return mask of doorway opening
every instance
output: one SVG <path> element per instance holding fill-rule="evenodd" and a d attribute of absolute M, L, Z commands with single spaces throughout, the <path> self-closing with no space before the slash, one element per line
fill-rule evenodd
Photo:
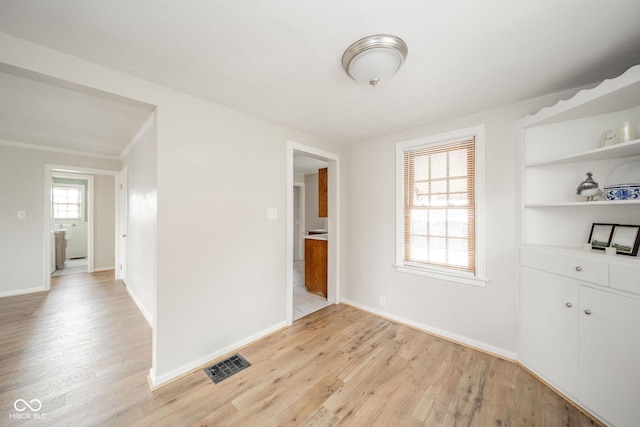
<path fill-rule="evenodd" d="M 296 320 L 331 304 L 339 302 L 339 267 L 338 263 L 339 241 L 339 157 L 334 154 L 289 141 L 287 145 L 288 177 L 287 208 L 287 320 L 289 325 Z M 324 178 L 319 178 L 319 172 L 322 168 L 326 174 L 326 201 L 328 206 L 327 213 L 319 214 L 319 207 L 322 203 L 319 189 Z"/>
<path fill-rule="evenodd" d="M 318 217 L 318 170 L 327 168 L 327 161 L 311 158 L 295 153 L 294 158 L 294 176 L 293 199 L 294 218 L 293 239 L 294 254 L 293 261 L 293 321 L 297 320 L 330 305 L 327 299 L 327 280 L 326 276 L 328 264 L 327 259 L 327 217 Z"/>
<path fill-rule="evenodd" d="M 44 278 L 45 290 L 51 289 L 51 276 L 111 270 L 115 268 L 118 252 L 116 242 L 116 233 L 119 217 L 117 209 L 116 190 L 119 183 L 119 172 L 97 169 L 46 164 L 45 169 L 45 192 L 44 196 L 45 212 L 44 218 L 45 248 Z"/>
<path fill-rule="evenodd" d="M 52 174 L 51 190 L 52 194 L 52 249 L 52 276 L 57 276 L 84 273 L 94 270 L 89 268 L 89 263 L 93 264 L 93 219 L 94 177 L 90 175 L 70 173 L 63 173 L 55 171 Z"/>

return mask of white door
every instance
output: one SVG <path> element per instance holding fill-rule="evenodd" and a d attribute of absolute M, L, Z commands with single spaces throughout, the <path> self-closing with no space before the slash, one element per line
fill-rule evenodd
<path fill-rule="evenodd" d="M 125 167 L 121 172 L 119 177 L 118 194 L 118 204 L 119 208 L 118 217 L 118 223 L 119 225 L 117 234 L 118 250 L 118 265 L 116 277 L 126 282 L 127 280 L 127 267 L 128 247 L 127 243 L 128 223 L 128 209 L 127 170 Z"/>

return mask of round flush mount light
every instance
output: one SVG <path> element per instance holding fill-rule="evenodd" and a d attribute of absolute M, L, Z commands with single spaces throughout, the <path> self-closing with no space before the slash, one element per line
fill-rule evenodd
<path fill-rule="evenodd" d="M 408 49 L 406 43 L 398 37 L 390 35 L 380 34 L 362 38 L 351 45 L 344 53 L 342 59 L 342 65 L 347 74 L 356 81 L 374 88 L 385 82 L 393 76 L 404 62 L 408 53 Z"/>

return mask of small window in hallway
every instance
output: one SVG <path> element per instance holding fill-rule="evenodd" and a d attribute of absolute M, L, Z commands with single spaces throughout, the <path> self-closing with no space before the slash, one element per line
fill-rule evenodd
<path fill-rule="evenodd" d="M 84 209 L 83 206 L 83 193 L 84 189 L 82 186 L 66 185 L 54 185 L 52 191 L 53 209 L 54 219 L 73 219 L 78 220 L 82 219 Z"/>

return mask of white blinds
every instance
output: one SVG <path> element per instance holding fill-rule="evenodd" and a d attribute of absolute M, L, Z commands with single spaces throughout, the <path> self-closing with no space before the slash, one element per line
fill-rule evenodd
<path fill-rule="evenodd" d="M 453 269 L 475 273 L 475 138 L 446 143 L 405 150 L 404 155 L 404 247 L 405 262 L 435 265 Z"/>

